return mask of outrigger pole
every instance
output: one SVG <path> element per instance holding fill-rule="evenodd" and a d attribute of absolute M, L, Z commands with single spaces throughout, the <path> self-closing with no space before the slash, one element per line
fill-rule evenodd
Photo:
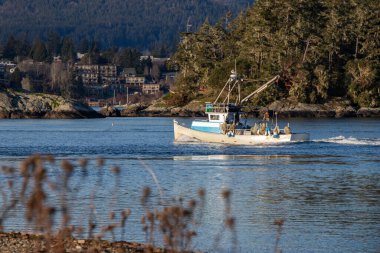
<path fill-rule="evenodd" d="M 278 80 L 279 80 L 280 76 L 278 75 L 275 76 L 275 77 L 270 80 L 253 92 L 247 96 L 245 98 L 241 100 L 241 104 L 245 102 L 250 98 L 255 95 L 261 92 L 267 88 L 273 83 Z"/>
<path fill-rule="evenodd" d="M 229 100 L 230 94 L 232 91 L 236 86 L 238 83 L 238 88 L 239 92 L 236 105 L 241 104 L 242 104 L 247 101 L 253 96 L 263 91 L 273 84 L 275 82 L 279 80 L 280 76 L 278 75 L 277 75 L 260 87 L 241 100 L 240 99 L 240 81 L 237 77 L 236 71 L 232 70 L 231 73 L 230 77 L 225 84 L 223 88 L 217 97 L 214 102 L 215 105 L 219 99 L 221 95 L 227 87 L 228 85 L 228 92 L 227 96 L 222 103 L 226 103 L 226 99 L 227 100 L 227 104 L 229 104 Z"/>

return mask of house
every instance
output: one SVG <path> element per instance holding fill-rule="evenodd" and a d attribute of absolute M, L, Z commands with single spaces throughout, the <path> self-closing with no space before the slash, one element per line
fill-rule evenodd
<path fill-rule="evenodd" d="M 16 66 L 17 65 L 13 62 L 9 60 L 0 60 L 0 65 L 7 66 L 12 68 Z"/>
<path fill-rule="evenodd" d="M 154 83 L 145 83 L 147 84 L 143 84 L 142 88 L 142 92 L 145 94 L 156 94 L 160 92 L 160 84 Z"/>
<path fill-rule="evenodd" d="M 86 55 L 83 53 L 77 52 L 77 54 L 76 55 L 78 60 L 80 60 Z"/>
<path fill-rule="evenodd" d="M 0 79 L 3 79 L 5 74 L 6 70 L 4 65 L 0 64 Z"/>
<path fill-rule="evenodd" d="M 95 86 L 108 85 L 117 84 L 119 83 L 117 67 L 116 65 L 105 65 L 83 64 L 76 64 L 75 69 L 78 75 L 81 76 L 84 85 L 87 86 Z"/>
<path fill-rule="evenodd" d="M 142 55 L 144 56 L 140 56 L 140 61 L 147 60 L 149 59 L 153 62 L 151 63 L 165 64 L 166 61 L 170 60 L 170 58 L 159 58 L 147 55 Z"/>
<path fill-rule="evenodd" d="M 99 72 L 100 80 L 102 84 L 116 84 L 119 82 L 117 70 L 117 66 L 115 65 L 99 65 Z"/>
<path fill-rule="evenodd" d="M 146 82 L 146 78 L 143 76 L 137 76 L 135 68 L 124 68 L 122 74 L 120 78 L 122 79 L 122 83 L 125 83 L 125 86 L 128 87 L 137 88 L 141 88 L 144 83 Z"/>
<path fill-rule="evenodd" d="M 14 72 L 16 65 L 14 62 L 7 60 L 0 60 L 0 79 L 5 79 L 9 77 L 9 74 Z"/>
<path fill-rule="evenodd" d="M 75 70 L 77 73 L 82 79 L 84 85 L 87 86 L 95 86 L 99 85 L 100 81 L 99 69 L 99 65 L 78 64 L 77 64 L 75 66 Z"/>
<path fill-rule="evenodd" d="M 136 76 L 136 69 L 134 68 L 124 68 L 123 71 L 123 76 L 126 77 Z"/>
<path fill-rule="evenodd" d="M 175 80 L 176 76 L 177 78 L 178 72 L 165 72 L 163 73 L 162 74 L 163 79 L 167 81 L 174 80 Z"/>
<path fill-rule="evenodd" d="M 135 87 L 142 88 L 143 84 L 145 84 L 146 80 L 147 79 L 143 76 L 127 76 L 129 77 L 125 77 L 125 85 L 128 87 Z"/>
<path fill-rule="evenodd" d="M 53 56 L 53 62 L 62 62 L 61 56 Z"/>

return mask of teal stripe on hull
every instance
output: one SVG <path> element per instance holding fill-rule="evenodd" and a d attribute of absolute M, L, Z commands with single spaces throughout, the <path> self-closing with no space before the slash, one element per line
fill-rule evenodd
<path fill-rule="evenodd" d="M 220 133 L 220 131 L 219 127 L 211 127 L 195 126 L 191 126 L 191 129 L 204 132 L 215 133 Z"/>

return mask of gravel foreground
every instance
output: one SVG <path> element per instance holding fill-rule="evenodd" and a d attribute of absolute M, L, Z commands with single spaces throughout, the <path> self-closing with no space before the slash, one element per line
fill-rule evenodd
<path fill-rule="evenodd" d="M 3 253 L 126 253 L 149 252 L 161 253 L 162 252 L 168 252 L 158 248 L 152 248 L 140 243 L 120 242 L 111 242 L 103 240 L 79 240 L 72 238 L 66 238 L 63 240 L 60 238 L 48 238 L 42 235 L 12 232 L 8 233 L 0 232 L 0 252 Z"/>

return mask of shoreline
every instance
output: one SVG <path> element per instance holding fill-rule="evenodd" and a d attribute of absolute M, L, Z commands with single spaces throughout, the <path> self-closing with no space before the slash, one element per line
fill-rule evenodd
<path fill-rule="evenodd" d="M 73 112 L 34 112 L 17 110 L 13 111 L 0 111 L 0 119 L 81 119 L 113 117 L 173 117 L 171 118 L 180 117 L 186 118 L 197 117 L 206 117 L 207 115 L 202 111 L 187 110 L 180 108 L 175 108 L 175 110 L 147 110 L 136 111 L 113 109 L 110 111 L 101 111 L 98 113 L 85 113 L 85 114 Z M 255 110 L 247 111 L 249 118 L 261 118 L 267 110 L 271 113 L 278 112 L 278 119 L 291 118 L 380 118 L 380 108 L 362 108 L 352 111 L 319 110 L 312 111 L 308 110 L 301 110 L 297 109 L 293 110 L 283 110 L 281 111 L 266 109 Z"/>
<path fill-rule="evenodd" d="M 357 110 L 304 110 L 300 109 L 288 110 L 275 110 L 267 108 L 263 108 L 259 110 L 252 110 L 247 112 L 250 117 L 259 118 L 263 117 L 264 113 L 268 111 L 271 113 L 278 112 L 278 118 L 282 119 L 285 118 L 380 118 L 380 108 L 361 108 Z M 110 109 L 106 109 L 99 112 L 105 117 L 174 117 L 206 117 L 205 111 L 197 110 L 189 110 L 182 108 L 178 108 L 163 110 L 140 110 L 132 111 L 127 109 L 121 110 L 114 108 Z"/>
<path fill-rule="evenodd" d="M 380 118 L 380 108 L 359 108 L 355 106 L 346 98 L 337 97 L 328 101 L 323 104 L 312 104 L 298 103 L 289 98 L 275 101 L 272 103 L 264 107 L 244 107 L 242 111 L 244 111 L 250 116 L 258 118 L 262 118 L 267 111 L 271 114 L 278 113 L 278 118 Z M 194 101 L 182 107 L 169 107 L 156 100 L 156 103 L 150 104 L 133 104 L 122 107 L 115 107 L 109 106 L 101 108 L 99 113 L 106 117 L 206 117 L 205 108 L 205 104 L 200 101 Z"/>
<path fill-rule="evenodd" d="M 91 107 L 80 102 L 53 95 L 45 94 L 38 94 L 3 91 L 0 90 L 0 119 L 77 119 L 92 118 L 115 117 L 206 117 L 205 110 L 205 104 L 200 101 L 193 101 L 187 105 L 180 107 L 168 106 L 158 100 L 151 104 L 133 104 L 122 107 L 115 107 L 109 106 L 100 108 L 100 111 L 96 111 Z M 380 118 L 380 107 L 376 108 L 359 108 L 355 106 L 346 98 L 337 97 L 328 101 L 323 104 L 312 104 L 298 103 L 289 98 L 275 101 L 267 106 L 259 108 L 255 107 L 246 107 L 242 109 L 249 114 L 257 118 L 262 117 L 268 111 L 271 115 L 274 111 L 278 113 L 278 118 L 376 118 Z"/>

